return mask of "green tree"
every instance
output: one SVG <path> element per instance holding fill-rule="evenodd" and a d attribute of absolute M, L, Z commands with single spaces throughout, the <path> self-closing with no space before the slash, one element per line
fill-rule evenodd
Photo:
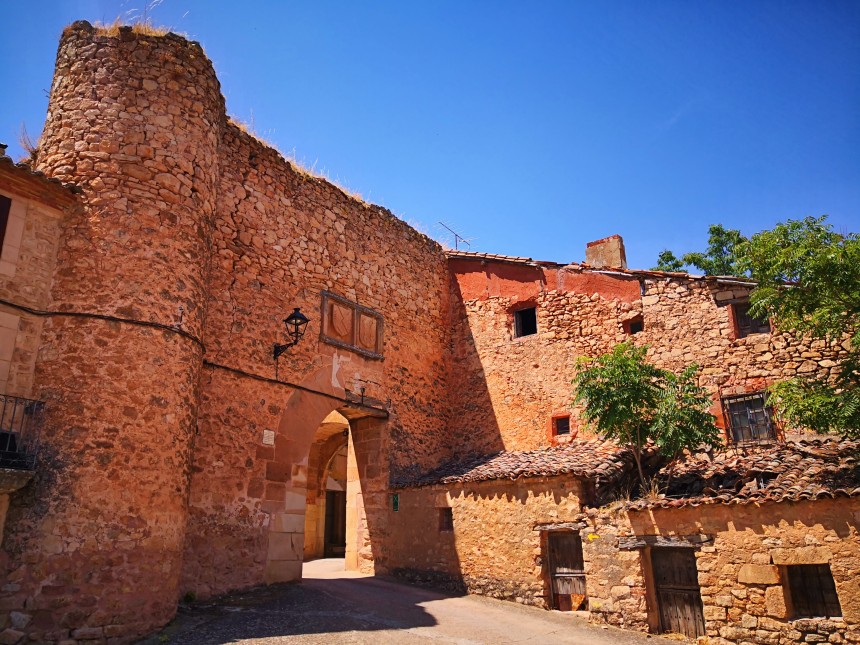
<path fill-rule="evenodd" d="M 647 486 L 642 464 L 642 450 L 649 440 L 654 441 L 665 456 L 674 462 L 685 449 L 693 450 L 703 444 L 714 447 L 720 445 L 720 434 L 708 410 L 711 401 L 706 391 L 696 384 L 697 366 L 691 365 L 679 374 L 658 368 L 646 361 L 647 348 L 638 348 L 630 343 L 620 343 L 611 352 L 594 359 L 580 358 L 578 371 L 573 383 L 575 387 L 574 401 L 584 406 L 582 417 L 595 427 L 601 437 L 631 448 L 642 485 Z"/>
<path fill-rule="evenodd" d="M 836 432 L 849 436 L 860 436 L 860 238 L 855 234 L 844 235 L 834 232 L 824 217 L 810 218 L 778 224 L 774 229 L 756 234 L 740 248 L 741 266 L 758 282 L 750 297 L 753 315 L 772 318 L 778 328 L 823 339 L 830 345 L 841 345 L 848 353 L 836 378 L 828 381 L 812 378 L 797 378 L 775 384 L 770 389 L 770 400 L 785 419 L 794 426 L 805 427 L 821 432 Z"/>
<path fill-rule="evenodd" d="M 654 270 L 667 271 L 679 271 L 685 266 L 695 267 L 707 275 L 717 275 L 740 276 L 746 275 L 744 268 L 739 261 L 738 250 L 746 240 L 739 230 L 728 229 L 719 224 L 709 226 L 708 246 L 705 252 L 695 252 L 685 253 L 679 260 L 671 250 L 663 250 L 658 257 L 658 263 Z"/>
<path fill-rule="evenodd" d="M 684 263 L 676 257 L 672 251 L 665 248 L 659 255 L 657 265 L 651 269 L 657 271 L 676 272 L 683 271 Z"/>

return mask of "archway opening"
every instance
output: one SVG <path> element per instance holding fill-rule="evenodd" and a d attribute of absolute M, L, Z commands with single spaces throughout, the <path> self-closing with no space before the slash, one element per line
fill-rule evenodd
<path fill-rule="evenodd" d="M 381 402 L 374 399 L 344 400 L 341 406 L 333 405 L 334 396 L 319 396 L 303 389 L 293 393 L 284 410 L 274 441 L 274 462 L 267 464 L 267 474 L 284 482 L 280 495 L 284 502 L 272 498 L 268 527 L 265 581 L 269 583 L 301 580 L 304 561 L 321 558 L 326 554 L 326 501 L 332 467 L 338 468 L 343 459 L 332 459 L 346 447 L 346 471 L 345 492 L 346 503 L 344 539 L 329 530 L 329 553 L 343 549 L 345 570 L 375 574 L 378 561 L 377 545 L 387 508 L 388 470 L 386 451 L 388 413 Z M 341 522 L 341 515 L 336 512 L 329 525 L 334 528 Z M 342 501 L 333 499 L 329 508 L 332 515 L 335 501 L 340 509 Z M 324 382 L 312 383 L 325 392 Z"/>
<path fill-rule="evenodd" d="M 308 454 L 308 474 L 307 503 L 305 519 L 304 561 L 324 557 L 345 557 L 347 534 L 346 528 L 347 490 L 350 485 L 348 476 L 349 434 L 349 422 L 339 411 L 332 411 L 322 422 L 316 432 Z"/>

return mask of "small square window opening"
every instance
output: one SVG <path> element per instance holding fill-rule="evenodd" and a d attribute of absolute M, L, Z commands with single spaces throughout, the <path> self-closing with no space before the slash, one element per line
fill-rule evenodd
<path fill-rule="evenodd" d="M 790 565 L 785 567 L 787 574 L 789 590 L 794 616 L 799 618 L 804 617 L 821 617 L 830 618 L 843 616 L 834 581 L 828 564 L 816 564 L 814 565 Z"/>
<path fill-rule="evenodd" d="M 515 332 L 515 337 L 520 337 L 537 334 L 537 330 L 536 307 L 531 307 L 514 312 Z"/>
<path fill-rule="evenodd" d="M 565 416 L 563 417 L 558 417 L 553 419 L 553 425 L 554 435 L 558 436 L 563 435 L 570 435 L 570 416 Z"/>
<path fill-rule="evenodd" d="M 453 509 L 449 507 L 439 508 L 439 517 L 438 524 L 440 532 L 448 532 L 453 531 Z"/>
<path fill-rule="evenodd" d="M 760 319 L 749 314 L 750 306 L 750 302 L 744 302 L 732 304 L 737 338 L 743 338 L 752 334 L 763 333 L 770 333 L 771 329 L 768 319 Z"/>
<path fill-rule="evenodd" d="M 623 329 L 626 334 L 632 335 L 640 333 L 644 331 L 644 322 L 642 316 L 637 316 L 622 323 Z"/>

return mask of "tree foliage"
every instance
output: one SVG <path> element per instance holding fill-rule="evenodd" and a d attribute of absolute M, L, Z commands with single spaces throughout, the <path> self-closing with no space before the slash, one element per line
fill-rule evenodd
<path fill-rule="evenodd" d="M 840 344 L 847 352 L 838 377 L 832 381 L 798 378 L 776 384 L 770 388 L 770 400 L 789 423 L 821 432 L 837 432 L 850 436 L 860 436 L 860 238 L 855 234 L 842 235 L 833 231 L 824 218 L 811 218 L 779 224 L 772 230 L 756 234 L 739 248 L 740 266 L 758 282 L 750 297 L 753 315 L 772 318 L 778 328 L 826 340 L 831 345 Z"/>
<path fill-rule="evenodd" d="M 739 261 L 738 250 L 746 242 L 746 238 L 737 229 L 728 229 L 719 224 L 709 226 L 708 246 L 705 252 L 695 252 L 685 253 L 679 260 L 671 250 L 663 250 L 658 257 L 658 263 L 654 270 L 667 271 L 679 271 L 685 266 L 695 267 L 707 275 L 744 276 L 746 271 Z"/>
<path fill-rule="evenodd" d="M 651 270 L 670 272 L 679 272 L 683 270 L 684 262 L 677 258 L 671 250 L 665 249 L 659 254 L 657 265 Z"/>
<path fill-rule="evenodd" d="M 655 367 L 646 361 L 646 348 L 638 348 L 630 343 L 621 343 L 610 352 L 595 359 L 581 358 L 574 382 L 574 401 L 584 406 L 582 417 L 596 429 L 600 436 L 628 447 L 632 450 L 642 484 L 646 484 L 642 464 L 642 450 L 649 440 L 654 441 L 666 457 L 673 461 L 686 449 L 692 450 L 704 445 L 715 447 L 720 445 L 720 433 L 708 411 L 711 401 L 706 391 L 695 382 L 699 367 L 693 364 L 678 374 Z"/>

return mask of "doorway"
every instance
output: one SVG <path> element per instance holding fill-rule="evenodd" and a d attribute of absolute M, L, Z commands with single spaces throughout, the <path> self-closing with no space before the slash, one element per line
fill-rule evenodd
<path fill-rule="evenodd" d="M 659 612 L 660 629 L 661 633 L 677 633 L 693 638 L 705 635 L 705 628 L 702 603 L 695 554 L 692 548 L 659 547 L 651 549 L 651 560 Z"/>
<path fill-rule="evenodd" d="M 344 443 L 332 456 L 324 476 L 325 500 L 323 539 L 323 556 L 327 558 L 332 557 L 345 557 L 346 545 L 347 474 L 348 452 L 348 444 Z"/>
<path fill-rule="evenodd" d="M 586 598 L 586 589 L 582 545 L 580 533 L 572 531 L 548 531 L 547 536 L 548 565 L 552 608 L 564 611 L 577 611 L 584 605 Z"/>
<path fill-rule="evenodd" d="M 345 557 L 346 539 L 346 491 L 326 491 L 324 558 Z"/>

